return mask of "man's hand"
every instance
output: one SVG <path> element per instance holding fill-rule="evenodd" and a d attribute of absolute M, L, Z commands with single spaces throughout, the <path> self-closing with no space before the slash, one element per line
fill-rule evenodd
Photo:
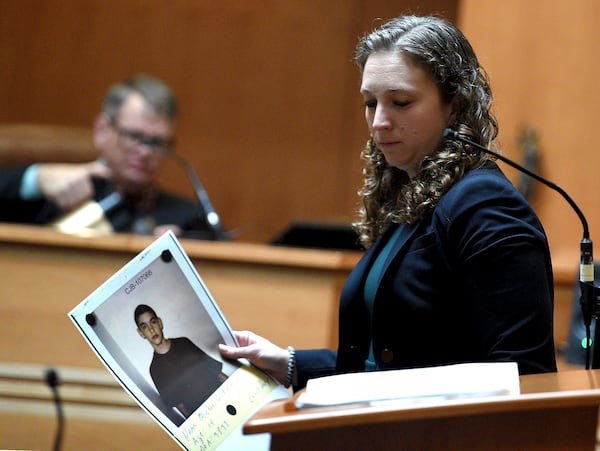
<path fill-rule="evenodd" d="M 62 163 L 47 163 L 41 164 L 38 175 L 37 182 L 38 187 L 41 193 L 44 197 L 58 205 L 64 211 L 68 211 L 85 201 L 93 197 L 94 189 L 91 177 L 97 177 L 108 178 L 111 174 L 110 169 L 100 162 L 95 161 L 90 163 L 78 163 L 74 164 Z"/>

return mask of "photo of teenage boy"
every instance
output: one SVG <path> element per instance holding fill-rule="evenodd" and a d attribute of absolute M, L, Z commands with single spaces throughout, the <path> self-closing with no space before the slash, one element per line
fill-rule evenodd
<path fill-rule="evenodd" d="M 198 347 L 186 337 L 166 338 L 163 332 L 163 323 L 152 307 L 144 304 L 139 304 L 134 311 L 134 317 L 139 335 L 150 343 L 154 351 L 149 370 L 152 379 L 159 394 L 167 404 L 179 410 L 183 416 L 188 417 L 228 378 L 222 371 L 222 362 L 214 359 Z"/>

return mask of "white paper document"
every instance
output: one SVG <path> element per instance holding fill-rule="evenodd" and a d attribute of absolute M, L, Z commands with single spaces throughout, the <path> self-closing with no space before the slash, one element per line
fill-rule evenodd
<path fill-rule="evenodd" d="M 183 448 L 190 450 L 268 450 L 270 441 L 269 435 L 243 436 L 241 427 L 251 415 L 271 400 L 289 397 L 289 393 L 277 382 L 245 361 L 231 361 L 223 359 L 218 350 L 219 343 L 236 347 L 236 341 L 227 322 L 197 271 L 174 235 L 170 231 L 156 240 L 111 277 L 70 312 L 69 316 L 102 362 L 134 400 Z"/>
<path fill-rule="evenodd" d="M 421 402 L 433 400 L 520 394 L 520 388 L 518 368 L 516 362 L 490 362 L 488 363 L 469 363 L 423 368 L 342 374 L 308 380 L 306 391 L 299 395 L 295 402 L 296 408 L 324 407 L 357 404 L 366 405 L 394 401 Z"/>

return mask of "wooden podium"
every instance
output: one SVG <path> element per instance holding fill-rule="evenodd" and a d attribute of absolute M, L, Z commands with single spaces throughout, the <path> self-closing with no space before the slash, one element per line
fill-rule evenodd
<path fill-rule="evenodd" d="M 431 450 L 595 450 L 600 400 L 600 370 L 589 371 L 577 370 L 548 374 L 521 376 L 521 394 L 516 396 L 456 400 L 440 402 L 434 405 L 427 403 L 400 406 L 392 404 L 367 407 L 347 407 L 297 410 L 290 400 L 276 401 L 268 405 L 251 418 L 243 427 L 246 434 L 268 432 L 272 434 L 271 450 L 278 450 Z"/>

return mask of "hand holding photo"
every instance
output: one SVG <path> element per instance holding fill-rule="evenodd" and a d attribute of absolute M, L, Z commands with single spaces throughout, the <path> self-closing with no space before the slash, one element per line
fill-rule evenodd
<path fill-rule="evenodd" d="M 247 362 L 223 359 L 218 349 L 219 344 L 236 346 L 235 337 L 213 298 L 173 233 L 168 232 L 155 241 L 116 273 L 68 314 L 101 361 L 139 405 L 162 426 L 182 448 L 191 450 L 238 449 L 268 449 L 269 436 L 242 436 L 241 427 L 246 419 L 268 401 L 289 396 L 288 391 L 270 377 Z"/>

